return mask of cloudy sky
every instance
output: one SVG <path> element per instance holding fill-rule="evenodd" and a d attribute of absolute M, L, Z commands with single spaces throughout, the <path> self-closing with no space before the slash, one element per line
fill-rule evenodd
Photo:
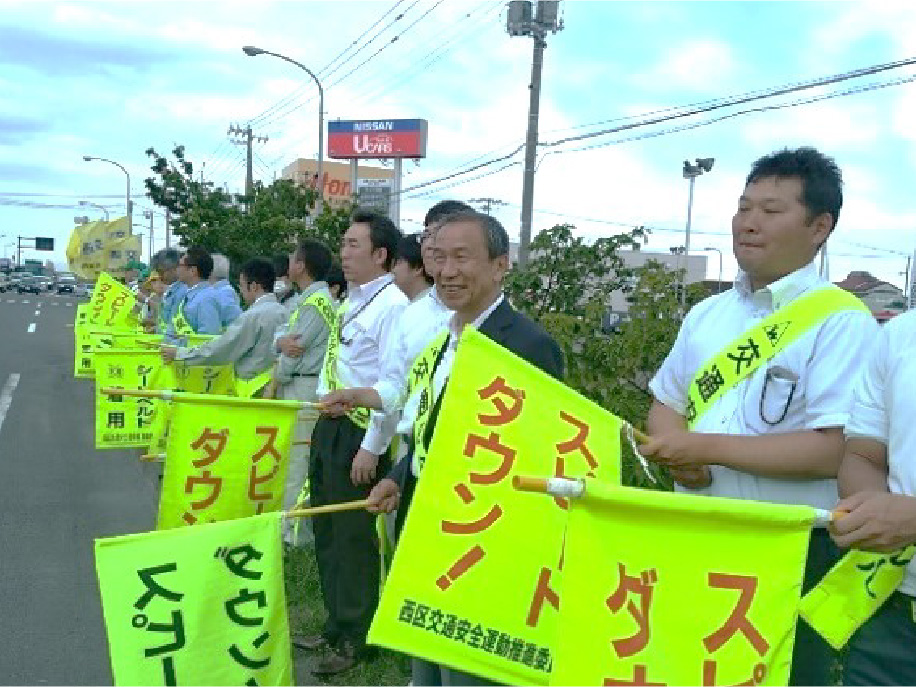
<path fill-rule="evenodd" d="M 256 145 L 255 176 L 269 181 L 294 159 L 317 155 L 317 96 L 312 82 L 292 65 L 268 56 L 246 57 L 240 47 L 250 44 L 286 55 L 311 67 L 324 82 L 326 119 L 424 118 L 429 121 L 428 158 L 405 166 L 407 189 L 491 162 L 477 170 L 405 193 L 402 229 L 414 231 L 428 206 L 441 199 L 490 197 L 506 203 L 494 212 L 517 237 L 522 187 L 522 152 L 510 156 L 525 140 L 532 39 L 507 35 L 504 2 L 459 0 L 233 2 L 229 1 L 0 2 L 0 235 L 0 254 L 9 256 L 15 235 L 56 237 L 59 263 L 76 215 L 101 216 L 98 210 L 78 206 L 80 199 L 106 206 L 113 216 L 124 212 L 125 175 L 111 164 L 83 161 L 82 155 L 110 158 L 129 170 L 137 222 L 146 224 L 143 179 L 150 175 L 147 147 L 166 152 L 179 143 L 207 180 L 240 192 L 244 179 L 243 148 L 230 143 L 229 125 L 247 126 L 269 140 Z M 765 2 L 592 2 L 562 1 L 564 29 L 547 40 L 541 101 L 540 162 L 536 176 L 534 230 L 567 221 L 588 237 L 612 234 L 636 223 L 654 228 L 648 248 L 665 251 L 682 243 L 689 187 L 681 175 L 683 160 L 714 156 L 715 168 L 696 182 L 691 248 L 717 247 L 725 253 L 725 278 L 735 273 L 727 231 L 747 170 L 756 157 L 784 146 L 813 145 L 834 156 L 844 171 L 846 203 L 830 245 L 830 277 L 837 280 L 853 269 L 865 269 L 899 286 L 916 238 L 912 184 L 916 163 L 916 74 L 916 66 L 904 66 L 793 93 L 721 108 L 727 99 L 909 59 L 916 51 L 916 3 Z M 599 133 L 653 117 L 669 120 L 613 133 Z M 164 245 L 161 215 L 154 215 L 156 249 Z M 694 116 L 670 118 L 697 106 L 715 108 Z M 709 276 L 718 273 L 717 257 L 710 252 Z"/>

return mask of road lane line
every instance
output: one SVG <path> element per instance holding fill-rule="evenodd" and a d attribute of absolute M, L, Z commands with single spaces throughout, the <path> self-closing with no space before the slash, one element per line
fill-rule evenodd
<path fill-rule="evenodd" d="M 35 311 L 35 316 L 36 316 L 40 315 L 40 309 Z"/>
<path fill-rule="evenodd" d="M 2 428 L 3 423 L 12 401 L 12 396 L 15 389 L 18 384 L 20 377 L 20 373 L 11 373 L 0 394 L 0 428 Z"/>
<path fill-rule="evenodd" d="M 36 323 L 32 323 L 28 326 L 27 333 L 34 333 L 36 329 Z"/>

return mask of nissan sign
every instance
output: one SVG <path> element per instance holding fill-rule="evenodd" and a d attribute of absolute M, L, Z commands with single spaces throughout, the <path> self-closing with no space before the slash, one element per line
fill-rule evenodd
<path fill-rule="evenodd" d="M 328 154 L 330 158 L 343 159 L 372 158 L 422 158 L 426 156 L 427 133 L 428 125 L 427 121 L 422 119 L 403 119 L 399 120 L 378 120 L 334 121 L 328 123 Z"/>

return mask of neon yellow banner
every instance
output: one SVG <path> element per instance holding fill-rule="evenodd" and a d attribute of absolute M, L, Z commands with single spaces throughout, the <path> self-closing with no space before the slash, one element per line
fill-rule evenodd
<path fill-rule="evenodd" d="M 96 408 L 95 419 L 95 448 L 102 449 L 149 446 L 153 438 L 152 427 L 156 412 L 155 399 L 126 396 L 112 396 L 99 392 L 103 388 L 114 388 L 134 390 L 145 390 L 150 388 L 150 383 L 158 368 L 163 365 L 158 351 L 144 351 L 113 349 L 100 350 L 95 351 Z"/>
<path fill-rule="evenodd" d="M 89 323 L 103 328 L 124 329 L 131 329 L 136 330 L 138 323 L 136 319 L 131 313 L 136 301 L 135 297 L 128 287 L 112 278 L 109 274 L 102 272 L 99 276 L 89 303 Z"/>
<path fill-rule="evenodd" d="M 89 303 L 78 304 L 74 325 L 74 378 L 92 378 L 93 374 L 92 365 L 92 344 L 90 336 L 90 326 L 88 321 L 89 313 Z"/>
<path fill-rule="evenodd" d="M 242 398 L 251 398 L 270 382 L 274 370 L 271 368 L 249 380 L 236 379 L 236 395 Z"/>
<path fill-rule="evenodd" d="M 281 513 L 270 514 L 191 528 L 95 540 L 95 558 L 115 685 L 293 685 L 293 678 L 281 551 Z"/>
<path fill-rule="evenodd" d="M 856 550 L 849 551 L 801 600 L 800 615 L 836 649 L 842 648 L 861 625 L 870 618 L 898 587 L 903 579 L 908 564 L 916 551 L 916 546 L 909 546 L 892 554 L 880 554 Z"/>
<path fill-rule="evenodd" d="M 562 545 L 568 505 L 565 499 L 542 498 L 514 490 L 511 485 L 513 475 L 592 475 L 616 484 L 620 478 L 619 419 L 473 330 L 466 330 L 460 343 L 430 448 L 369 636 L 371 642 L 509 684 L 547 684 L 560 604 Z"/>
<path fill-rule="evenodd" d="M 157 528 L 164 529 L 243 517 L 281 508 L 284 482 L 299 403 L 295 401 L 250 400 L 183 393 L 173 399 Z"/>
<path fill-rule="evenodd" d="M 586 494 L 572 502 L 566 538 L 563 600 L 551 684 L 788 685 L 798 604 L 814 508 L 791 506 L 609 486 L 587 479 Z"/>
<path fill-rule="evenodd" d="M 153 419 L 153 423 L 150 429 L 152 436 L 149 443 L 149 454 L 164 454 L 167 449 L 168 430 L 170 425 L 172 406 L 171 402 L 162 400 L 156 400 L 154 404 L 155 412 Z"/>
<path fill-rule="evenodd" d="M 216 395 L 235 395 L 235 381 L 234 370 L 231 365 L 215 366 L 189 366 L 179 361 L 161 367 L 151 384 L 154 389 Z"/>

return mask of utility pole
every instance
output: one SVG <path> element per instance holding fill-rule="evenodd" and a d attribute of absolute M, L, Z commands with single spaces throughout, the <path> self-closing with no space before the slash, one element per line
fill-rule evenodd
<path fill-rule="evenodd" d="M 246 182 L 245 189 L 245 195 L 250 199 L 253 192 L 253 152 L 252 147 L 254 139 L 263 144 L 268 141 L 268 136 L 254 136 L 250 125 L 243 129 L 236 125 L 230 125 L 228 132 L 229 135 L 243 136 L 243 140 L 233 140 L 232 143 L 239 145 L 245 145 L 247 150 Z"/>
<path fill-rule="evenodd" d="M 559 16 L 559 0 L 538 0 L 533 8 L 531 0 L 511 0 L 508 5 L 507 30 L 510 36 L 533 36 L 533 50 L 527 135 L 526 139 L 521 218 L 520 241 L 518 261 L 519 266 L 523 266 L 527 263 L 531 238 L 535 165 L 537 150 L 539 107 L 543 59 L 547 33 L 555 33 L 563 28 L 563 23 Z"/>
<path fill-rule="evenodd" d="M 154 233 L 153 218 L 154 214 L 153 211 L 144 211 L 144 217 L 149 219 L 150 223 L 149 228 L 149 255 L 150 261 L 152 260 L 154 243 Z"/>
<path fill-rule="evenodd" d="M 170 221 L 171 217 L 170 214 L 170 210 L 167 208 L 165 211 L 165 247 L 168 248 L 170 247 Z"/>

